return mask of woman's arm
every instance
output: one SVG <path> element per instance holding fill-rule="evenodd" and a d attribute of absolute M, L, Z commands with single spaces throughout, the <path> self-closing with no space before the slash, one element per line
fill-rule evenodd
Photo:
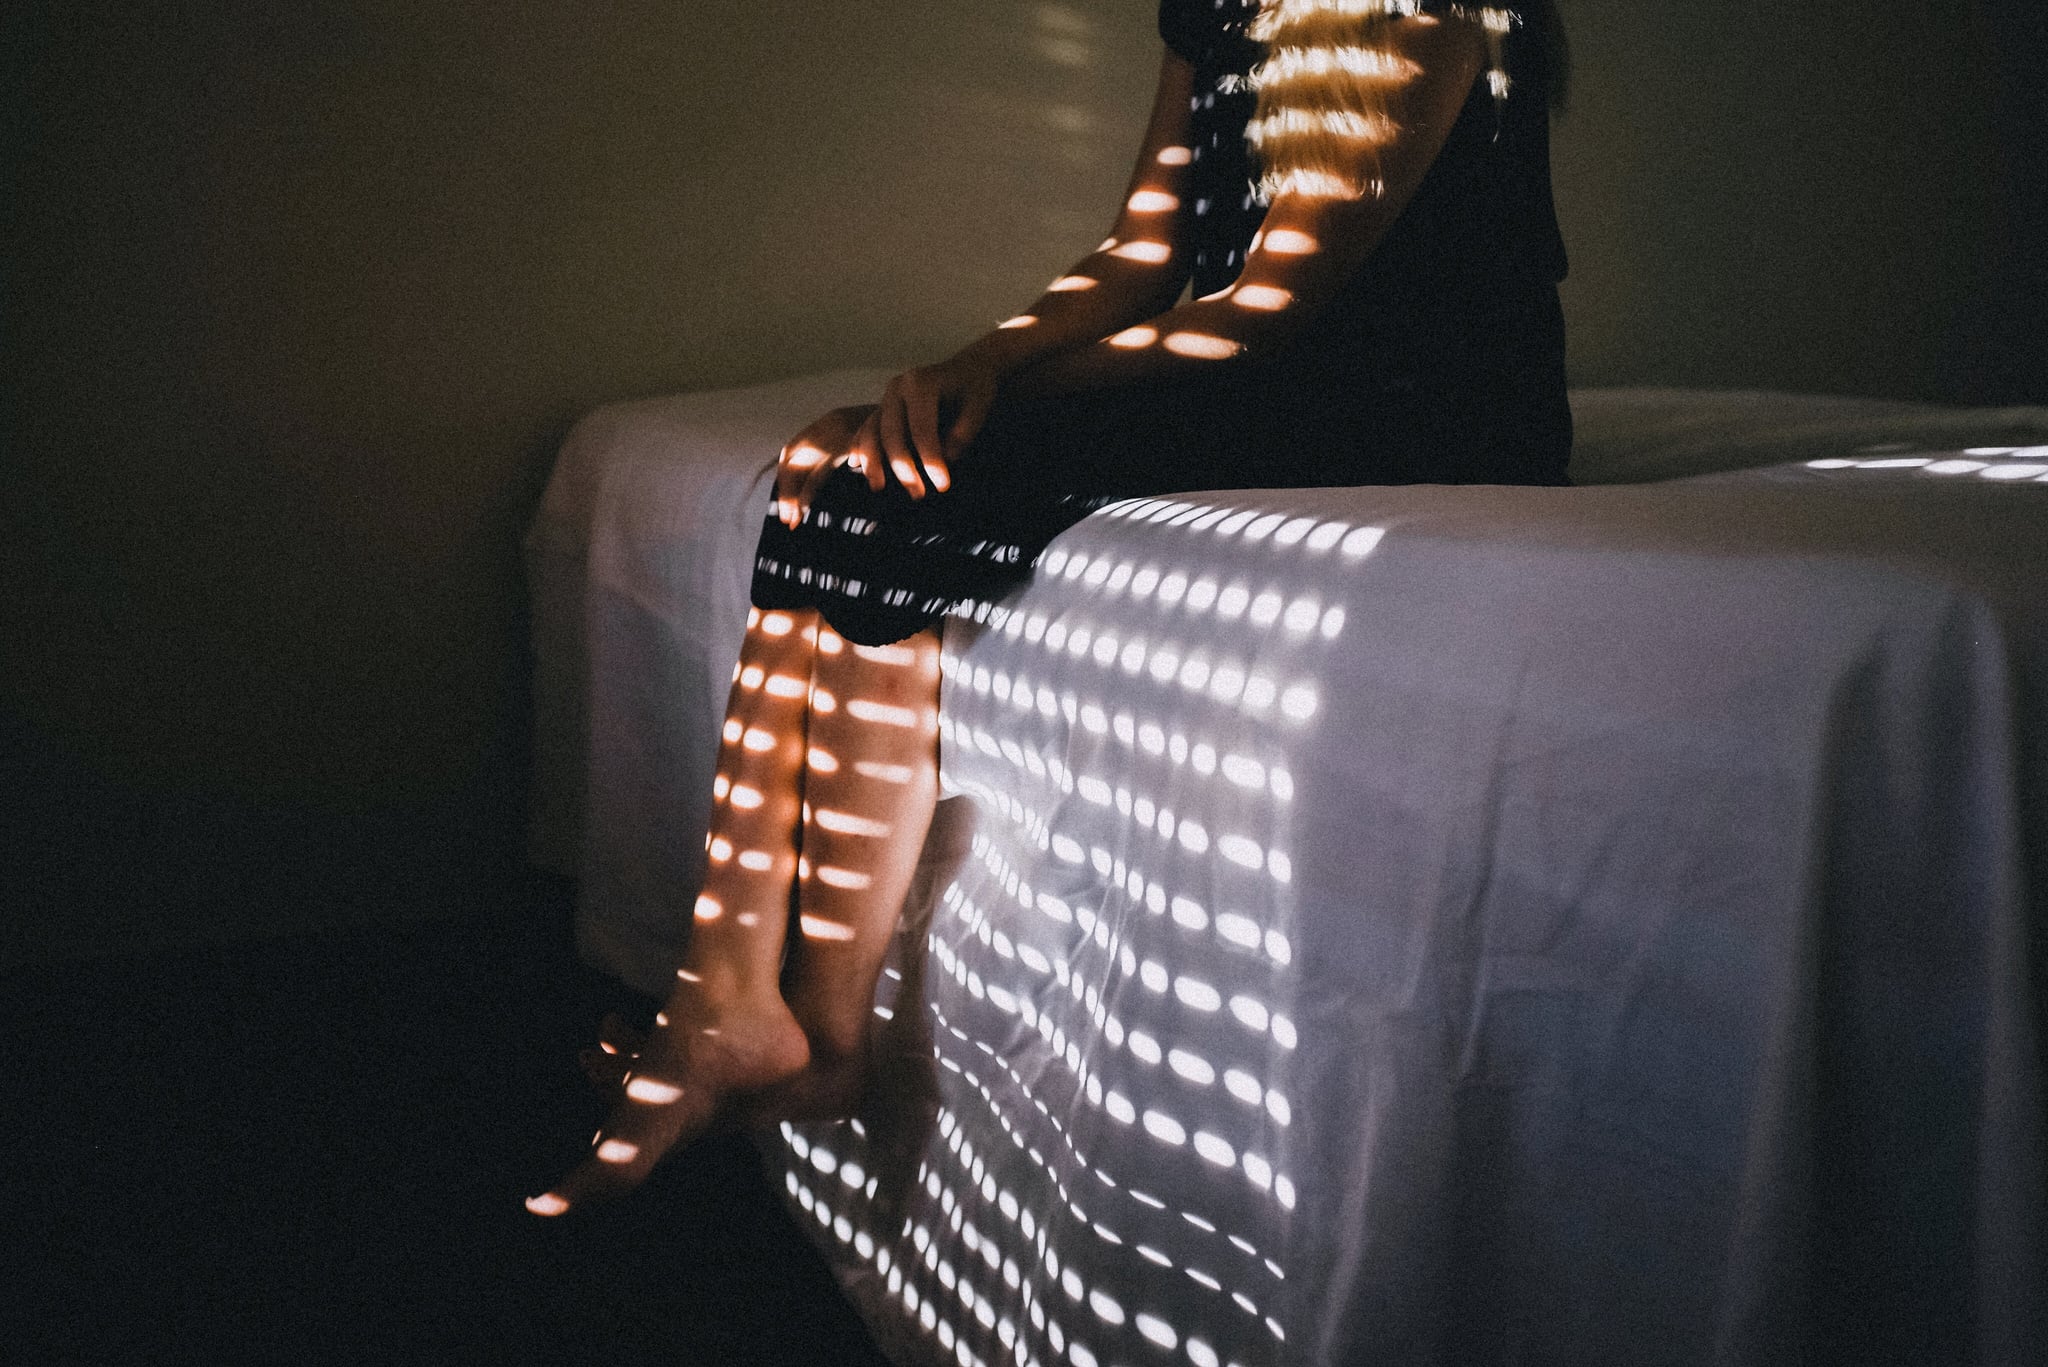
<path fill-rule="evenodd" d="M 997 396 L 1038 397 L 1189 376 L 1224 361 L 1280 349 L 1295 338 L 1367 259 L 1420 187 L 1488 59 L 1488 37 L 1478 22 L 1418 15 L 1388 22 L 1376 41 L 1389 72 L 1384 137 L 1360 141 L 1358 183 L 1377 183 L 1378 194 L 1357 198 L 1321 197 L 1295 192 L 1277 194 L 1237 282 L 1225 292 L 1173 307 L 1191 269 L 1182 244 L 1192 65 L 1168 52 L 1137 167 L 1111 239 L 1054 285 L 1032 308 L 938 364 L 906 371 L 889 382 L 879 407 L 830 413 L 786 447 L 777 497 L 783 518 L 798 521 L 811 492 L 841 451 L 880 489 L 891 470 L 914 497 L 951 486 L 949 464 L 978 432 Z"/>
<path fill-rule="evenodd" d="M 1193 154 L 1187 145 L 1194 74 L 1191 64 L 1169 50 L 1162 61 L 1152 110 L 1132 176 L 1109 237 L 1093 253 L 1075 264 L 1026 309 L 940 364 L 961 364 L 1006 374 L 1049 355 L 1095 342 L 1105 335 L 1171 307 L 1193 269 L 1183 244 L 1186 216 L 1181 195 Z"/>
<path fill-rule="evenodd" d="M 1275 198 L 1236 283 L 1222 292 L 1180 305 L 1092 345 L 1069 349 L 1011 374 L 1001 391 L 1007 396 L 1036 397 L 1191 375 L 1216 363 L 1277 350 L 1289 344 L 1360 268 L 1407 206 L 1441 150 L 1488 58 L 1486 32 L 1474 21 L 1415 16 L 1388 23 L 1382 45 L 1401 75 L 1388 91 L 1389 124 L 1383 141 L 1361 142 L 1359 182 L 1379 181 L 1380 193 L 1357 199 L 1283 193 Z"/>
<path fill-rule="evenodd" d="M 1194 79 L 1193 65 L 1169 50 L 1162 60 L 1152 108 L 1135 168 L 1108 240 L 1058 278 L 1034 304 L 942 362 L 905 371 L 888 382 L 879 405 L 834 410 L 815 421 L 784 448 L 776 489 L 778 515 L 791 526 L 800 520 L 813 492 L 843 453 L 879 490 L 885 482 L 885 460 L 913 496 L 923 496 L 928 471 L 932 488 L 942 491 L 951 484 L 947 464 L 978 432 L 1006 377 L 1062 351 L 1091 346 L 1102 338 L 1171 307 L 1192 269 L 1181 244 L 1186 216 L 1181 191 L 1193 153 L 1187 144 Z"/>
<path fill-rule="evenodd" d="M 1109 238 L 1055 281 L 1031 306 L 943 361 L 894 376 L 860 432 L 854 451 L 875 487 L 881 487 L 883 458 L 914 496 L 922 494 L 927 471 L 936 490 L 948 487 L 947 458 L 960 452 L 975 436 L 1006 377 L 1050 356 L 1084 346 L 1171 307 L 1192 270 L 1182 243 L 1186 215 L 1181 192 L 1193 156 L 1187 142 L 1195 71 L 1189 62 L 1168 50 L 1162 60 L 1152 108 L 1135 167 Z"/>

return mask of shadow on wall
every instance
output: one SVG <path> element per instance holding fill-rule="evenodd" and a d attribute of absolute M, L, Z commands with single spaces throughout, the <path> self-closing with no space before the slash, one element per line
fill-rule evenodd
<path fill-rule="evenodd" d="M 1895 7 L 1837 0 L 1732 13 L 1715 7 L 1605 0 L 1563 0 L 1578 63 L 1572 113 L 1558 126 L 1559 195 L 1575 265 L 1567 293 L 1576 377 L 1582 384 L 1665 383 L 1977 401 L 2041 398 L 2040 371 L 1986 361 L 1992 335 L 2042 332 L 2038 297 L 2022 329 L 2015 275 L 2042 232 L 2016 192 L 2029 175 L 2001 155 L 1995 120 L 2002 116 L 2012 151 L 2039 146 L 2040 94 L 2020 74 L 2048 51 L 2012 0 L 1947 0 Z M 1987 32 L 2007 48 L 2012 99 L 2002 111 Z"/>
<path fill-rule="evenodd" d="M 262 861 L 279 838 L 321 844 L 336 826 L 408 840 L 426 858 L 511 859 L 520 827 L 524 654 L 516 545 L 560 436 L 581 411 L 625 395 L 710 387 L 853 360 L 888 363 L 938 352 L 986 326 L 1098 236 L 1123 184 L 1127 146 L 1151 93 L 1152 15 L 1143 5 L 628 3 L 601 6 L 317 0 L 140 7 L 90 0 L 29 0 L 0 16 L 7 401 L 0 438 L 12 459 L 4 692 L 11 753 L 61 792 L 36 814 L 43 906 L 134 898 L 154 884 L 132 866 L 223 841 Z M 69 817 L 111 804 L 134 812 L 146 841 Z M 29 945 L 102 938 L 51 909 Z"/>
<path fill-rule="evenodd" d="M 558 437 L 579 413 L 610 399 L 938 355 L 1013 309 L 1098 238 L 1119 197 L 1158 56 L 1151 0 L 801 4 L 756 0 L 550 5 L 523 0 L 306 0 L 140 7 L 103 0 L 20 0 L 0 15 L 0 255 L 7 273 L 0 442 L 11 458 L 4 607 L 6 733 L 69 798 L 34 816 L 51 858 L 25 943 L 52 954 L 82 942 L 78 892 L 145 897 L 150 849 L 303 844 L 317 869 L 337 825 L 366 833 L 342 845 L 414 848 L 420 861 L 510 862 L 519 831 L 525 661 L 516 544 Z M 1961 0 L 1889 9 L 1833 0 L 1719 21 L 1697 7 L 1566 0 L 1580 55 L 1578 101 L 1559 138 L 1559 190 L 1577 265 L 1569 301 L 1582 380 L 1734 384 L 1909 395 L 1960 393 L 1956 340 L 1994 281 L 1998 183 L 1982 54 Z M 138 844 L 63 815 L 113 802 L 150 815 L 160 834 Z"/>

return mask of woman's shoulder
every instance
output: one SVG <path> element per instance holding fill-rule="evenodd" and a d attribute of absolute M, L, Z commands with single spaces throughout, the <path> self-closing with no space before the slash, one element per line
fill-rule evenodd
<path fill-rule="evenodd" d="M 1569 60 L 1555 0 L 1159 0 L 1158 30 L 1169 49 L 1197 65 L 1241 72 L 1259 61 L 1265 49 L 1252 38 L 1262 11 L 1276 11 L 1266 22 L 1308 19 L 1320 11 L 1342 16 L 1411 15 L 1457 16 L 1483 25 L 1492 37 L 1495 79 L 1510 75 L 1528 91 L 1557 102 Z"/>

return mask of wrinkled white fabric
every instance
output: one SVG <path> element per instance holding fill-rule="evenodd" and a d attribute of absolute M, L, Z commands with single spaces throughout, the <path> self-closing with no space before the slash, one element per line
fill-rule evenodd
<path fill-rule="evenodd" d="M 1837 414 L 1841 443 L 1808 420 L 1797 464 L 1649 486 L 1549 490 L 1394 488 L 1196 495 L 1109 510 L 1074 527 L 987 625 L 949 631 L 942 745 L 949 801 L 883 995 L 890 1089 L 862 1124 L 785 1128 L 770 1155 L 882 1341 L 904 1362 L 1757 1363 L 1812 1359 L 2039 1362 L 2048 1282 L 2039 966 L 2048 830 L 2048 458 L 1952 448 L 2022 445 L 2039 415 Z M 1739 467 L 1743 435 L 1783 458 L 1764 396 L 1704 397 L 1660 428 L 1628 394 L 1580 397 L 1586 452 L 1625 470 L 1600 421 L 1614 412 L 1649 460 Z M 627 977 L 659 980 L 614 954 L 658 940 L 657 920 L 592 901 L 586 861 L 585 945 Z M 1937 424 L 1945 454 L 1857 448 L 1904 443 L 1918 420 Z M 589 669 L 645 667 L 584 631 Z M 591 745 L 591 791 L 602 767 L 639 761 Z M 585 836 L 585 858 L 645 858 Z M 1724 451 L 1681 448 L 1714 425 Z M 707 704 L 671 699 L 670 725 Z"/>

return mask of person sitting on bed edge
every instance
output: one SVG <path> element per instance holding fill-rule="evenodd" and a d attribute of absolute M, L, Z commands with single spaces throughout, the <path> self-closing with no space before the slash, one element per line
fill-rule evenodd
<path fill-rule="evenodd" d="M 1549 186 L 1548 121 L 1564 55 L 1551 0 L 1162 0 L 1159 21 L 1166 48 L 1134 176 L 1109 237 L 1030 307 L 946 360 L 897 375 L 874 404 L 824 414 L 785 447 L 757 553 L 749 622 L 724 725 L 705 879 L 678 984 L 644 1040 L 609 1024 L 615 1106 L 586 1161 L 527 1207 L 548 1216 L 636 1186 L 665 1154 L 729 1110 L 757 1119 L 843 1107 L 863 1080 L 876 980 L 936 802 L 940 619 L 999 600 L 1025 579 L 1050 539 L 1094 510 L 1129 497 L 1199 489 L 1390 483 L 1564 484 L 1571 435 L 1556 284 L 1566 268 Z"/>

